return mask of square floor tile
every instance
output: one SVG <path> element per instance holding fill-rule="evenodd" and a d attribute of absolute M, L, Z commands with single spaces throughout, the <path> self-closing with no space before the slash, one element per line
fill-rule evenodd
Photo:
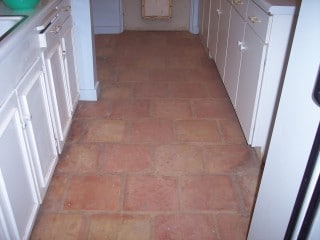
<path fill-rule="evenodd" d="M 36 222 L 35 226 L 31 235 L 30 240 L 39 240 L 41 239 L 50 240 L 65 239 L 63 240 L 85 239 L 85 222 L 83 216 L 75 214 L 66 214 L 44 213 L 40 213 Z"/>
<path fill-rule="evenodd" d="M 103 171 L 114 173 L 119 173 L 142 172 L 146 172 L 151 171 L 152 167 L 152 154 L 150 146 L 131 144 L 133 145 L 119 144 L 108 144 L 104 153 L 102 167 Z"/>
<path fill-rule="evenodd" d="M 146 83 L 136 83 L 135 85 L 135 89 L 134 96 L 137 98 L 165 98 L 170 96 L 169 87 L 168 83 L 156 82 L 148 82 Z"/>
<path fill-rule="evenodd" d="M 156 148 L 155 153 L 155 161 L 156 171 L 161 174 L 194 173 L 199 173 L 203 172 L 203 165 L 201 149 L 197 146 L 187 145 L 163 145 Z"/>
<path fill-rule="evenodd" d="M 99 215 L 94 215 L 91 217 L 88 238 L 88 240 L 104 239 L 117 240 L 150 240 L 151 232 L 151 225 L 150 220 L 147 216 L 131 215 L 110 215 L 103 214 Z"/>
<path fill-rule="evenodd" d="M 87 176 L 74 176 L 70 181 L 70 183 L 64 204 L 64 210 L 102 210 L 115 211 L 119 209 L 120 194 L 121 186 L 121 176 L 93 175 L 89 175 Z"/>
<path fill-rule="evenodd" d="M 182 207 L 186 210 L 234 210 L 238 209 L 237 202 L 231 179 L 226 176 L 219 176 L 206 175 L 202 176 L 187 176 L 182 178 L 181 195 Z"/>
<path fill-rule="evenodd" d="M 207 98 L 208 96 L 207 91 L 205 87 L 206 86 L 201 83 L 182 83 L 184 84 L 178 83 L 171 83 L 172 95 L 173 96 L 176 98 Z"/>
<path fill-rule="evenodd" d="M 219 125 L 223 136 L 226 142 L 229 143 L 243 144 L 246 143 L 246 140 L 243 133 L 240 125 L 238 121 L 236 120 L 230 120 L 224 119 L 226 120 L 219 120 Z"/>
<path fill-rule="evenodd" d="M 255 194 L 257 191 L 259 180 L 259 175 L 255 174 L 257 175 L 241 175 L 237 176 L 237 182 L 240 186 L 240 188 L 241 194 L 244 200 L 245 208 L 245 209 L 249 215 L 253 209 L 255 197 L 256 197 Z"/>
<path fill-rule="evenodd" d="M 124 209 L 128 211 L 165 211 L 174 210 L 179 208 L 178 189 L 178 183 L 177 179 L 173 177 L 157 176 L 129 176 L 127 179 L 125 192 L 124 205 Z"/>
<path fill-rule="evenodd" d="M 109 116 L 111 112 L 111 105 L 109 101 L 103 101 L 101 100 L 97 102 L 79 102 L 77 109 L 75 113 L 75 118 L 92 118 L 99 117 L 101 118 Z"/>
<path fill-rule="evenodd" d="M 145 118 L 150 117 L 150 102 L 147 100 L 114 100 L 112 103 L 112 112 L 110 116 L 110 119 L 132 119 Z"/>
<path fill-rule="evenodd" d="M 251 218 L 247 216 L 243 216 L 236 214 L 218 214 L 217 218 L 218 222 L 218 227 L 220 235 L 220 238 L 224 240 L 232 239 L 243 240 L 247 239 L 246 237 L 250 219 Z"/>
<path fill-rule="evenodd" d="M 160 215 L 155 217 L 155 221 L 154 240 L 213 240 L 218 239 L 217 234 L 214 218 L 212 215 L 207 214 L 184 214 L 182 215 Z"/>
<path fill-rule="evenodd" d="M 200 120 L 180 120 L 182 121 L 177 121 L 175 122 L 177 139 L 181 141 L 194 142 L 213 142 L 217 143 L 222 141 L 222 139 L 219 131 L 218 126 L 216 121 Z"/>
<path fill-rule="evenodd" d="M 245 145 L 220 145 L 218 146 L 204 146 L 204 157 L 205 169 L 210 173 L 231 173 L 236 174 L 243 173 L 247 173 L 251 172 L 254 173 L 258 172 L 259 166 L 254 150 Z"/>
<path fill-rule="evenodd" d="M 70 144 L 65 146 L 63 151 L 58 162 L 56 169 L 57 172 L 65 172 L 63 173 L 70 172 L 76 173 L 93 172 L 98 170 L 98 163 L 101 151 L 101 146 L 97 144 Z"/>
<path fill-rule="evenodd" d="M 168 99 L 164 100 L 161 99 L 152 101 L 152 115 L 157 118 L 172 119 L 172 120 L 177 119 L 192 119 L 192 112 L 191 105 L 190 101 L 186 100 Z"/>
<path fill-rule="evenodd" d="M 125 132 L 126 124 L 124 121 L 120 120 L 114 120 L 94 119 L 96 120 L 91 120 L 88 122 L 88 126 L 86 131 L 84 135 L 83 141 L 88 142 L 120 142 L 123 140 Z"/>
<path fill-rule="evenodd" d="M 193 102 L 193 106 L 195 110 L 196 116 L 198 118 L 205 118 L 224 119 L 229 119 L 236 120 L 236 116 L 233 108 L 229 100 L 225 99 L 213 99 L 211 100 L 205 99 L 203 100 L 197 100 Z"/>
<path fill-rule="evenodd" d="M 156 119 L 146 119 L 144 120 L 137 120 L 132 122 L 130 131 L 129 132 L 127 138 L 130 142 L 137 143 L 165 143 L 172 142 L 174 139 L 173 128 L 173 124 L 171 121 Z"/>

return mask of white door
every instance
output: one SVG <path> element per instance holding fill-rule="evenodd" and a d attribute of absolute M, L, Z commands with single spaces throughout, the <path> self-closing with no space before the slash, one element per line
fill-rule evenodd
<path fill-rule="evenodd" d="M 217 44 L 218 40 L 219 25 L 220 19 L 220 0 L 211 0 L 210 20 L 209 33 L 208 45 L 210 56 L 216 61 Z"/>
<path fill-rule="evenodd" d="M 243 48 L 242 44 L 244 36 L 245 22 L 240 16 L 233 7 L 231 11 L 230 24 L 227 54 L 225 72 L 224 83 L 227 91 L 229 95 L 231 102 L 236 109 L 236 103 L 238 87 L 239 74 L 240 70 L 241 57 L 242 55 L 241 53 Z"/>
<path fill-rule="evenodd" d="M 74 50 L 73 46 L 74 44 L 72 19 L 70 16 L 63 25 L 63 29 L 60 31 L 62 44 L 62 48 L 67 79 L 69 92 L 70 100 L 71 111 L 74 112 L 76 106 L 79 98 L 79 90 L 77 74 L 75 62 Z"/>
<path fill-rule="evenodd" d="M 226 0 L 221 0 L 221 5 L 219 15 L 220 13 L 219 29 L 216 58 L 216 64 L 221 77 L 224 82 L 224 75 L 226 58 L 227 44 L 229 32 L 229 25 L 231 8 L 231 4 Z"/>
<path fill-rule="evenodd" d="M 237 92 L 236 108 L 235 109 L 240 123 L 245 136 L 248 143 L 251 144 L 254 129 L 254 125 L 261 85 L 263 72 L 263 65 L 265 57 L 266 51 L 266 45 L 261 40 L 251 27 L 247 24 L 245 28 L 245 32 L 244 41 L 242 47 L 245 48 L 242 52 L 242 56 L 239 80 Z"/>
<path fill-rule="evenodd" d="M 56 164 L 58 157 L 52 122 L 49 109 L 47 90 L 46 92 L 45 76 L 41 61 L 38 60 L 28 73 L 23 78 L 17 90 L 18 97 L 19 97 L 22 115 L 24 119 L 26 134 L 28 140 L 28 144 L 31 151 L 32 161 L 36 174 L 40 196 L 43 199 L 45 193 L 48 186 Z"/>
<path fill-rule="evenodd" d="M 291 51 L 284 83 L 270 145 L 267 155 L 265 168 L 263 174 L 249 231 L 248 240 L 283 239 L 285 234 L 296 198 L 313 143 L 320 118 L 320 108 L 316 104 L 312 98 L 316 77 L 319 71 L 320 61 L 320 29 L 318 25 L 320 21 L 320 2 L 316 0 L 302 1 Z"/>
<path fill-rule="evenodd" d="M 58 139 L 58 143 L 59 153 L 61 152 L 68 132 L 69 127 L 71 123 L 72 115 L 70 103 L 70 99 L 67 80 L 66 81 L 65 72 L 63 58 L 63 52 L 59 41 L 46 55 L 46 63 L 48 75 L 49 89 L 51 97 L 51 101 L 50 102 L 52 107 L 51 110 L 54 117 L 54 129 L 56 133 Z"/>
<path fill-rule="evenodd" d="M 19 113 L 18 103 L 15 95 L 12 95 L 9 99 L 0 109 L 0 190 L 0 239 L 15 239 L 13 240 L 28 239 L 29 235 L 39 207 L 39 203 L 35 188 L 35 183 L 32 176 L 32 171 L 30 165 L 30 159 L 24 138 L 23 129 L 23 125 Z"/>

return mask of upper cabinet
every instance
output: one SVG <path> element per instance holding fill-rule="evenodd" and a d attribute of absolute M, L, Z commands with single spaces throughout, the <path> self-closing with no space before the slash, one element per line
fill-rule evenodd
<path fill-rule="evenodd" d="M 211 6 L 210 17 L 206 20 L 202 19 L 202 27 L 205 27 L 204 23 L 209 21 L 208 47 L 211 57 L 215 60 L 217 67 L 238 117 L 240 123 L 248 144 L 254 147 L 260 147 L 263 155 L 269 137 L 278 94 L 279 94 L 282 78 L 284 72 L 287 54 L 289 50 L 290 38 L 295 15 L 295 1 L 289 1 L 281 0 L 271 3 L 265 0 L 211 0 Z M 204 5 L 202 9 L 203 18 L 206 18 Z M 204 28 L 201 37 L 203 40 L 206 36 Z"/>

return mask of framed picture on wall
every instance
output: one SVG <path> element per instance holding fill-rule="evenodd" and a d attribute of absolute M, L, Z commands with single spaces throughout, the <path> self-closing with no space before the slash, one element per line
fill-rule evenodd
<path fill-rule="evenodd" d="M 172 16 L 172 7 L 173 5 L 172 0 L 142 0 L 142 17 L 146 19 L 170 19 Z"/>

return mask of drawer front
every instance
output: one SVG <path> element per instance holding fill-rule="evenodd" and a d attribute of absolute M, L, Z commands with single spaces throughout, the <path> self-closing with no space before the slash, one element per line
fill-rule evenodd
<path fill-rule="evenodd" d="M 271 26 L 272 17 L 270 16 L 254 3 L 255 2 L 250 1 L 249 3 L 247 15 L 247 19 L 249 24 L 262 40 L 267 43 L 269 38 L 269 34 Z"/>
<path fill-rule="evenodd" d="M 247 17 L 247 12 L 248 4 L 249 0 L 231 0 L 231 2 L 234 7 L 239 13 L 243 19 L 246 19 Z"/>

